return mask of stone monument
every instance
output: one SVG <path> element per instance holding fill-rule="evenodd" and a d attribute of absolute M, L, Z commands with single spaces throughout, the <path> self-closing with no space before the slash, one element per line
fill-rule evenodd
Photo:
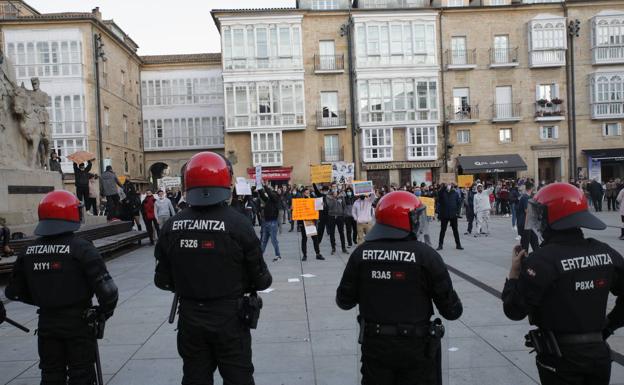
<path fill-rule="evenodd" d="M 0 50 L 0 218 L 4 218 L 12 232 L 22 232 L 30 236 L 37 221 L 37 207 L 40 200 L 47 192 L 62 188 L 61 173 L 49 171 L 49 161 L 51 136 L 50 121 L 48 112 L 49 102 L 48 95 L 39 89 L 39 78 L 31 78 L 32 90 L 25 88 L 24 84 L 18 85 L 14 76 L 14 70 Z"/>

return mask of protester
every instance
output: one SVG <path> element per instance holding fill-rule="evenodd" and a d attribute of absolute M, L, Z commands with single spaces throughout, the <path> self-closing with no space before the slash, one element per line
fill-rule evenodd
<path fill-rule="evenodd" d="M 596 212 L 602 212 L 602 202 L 603 198 L 604 190 L 601 184 L 595 179 L 594 179 L 589 183 L 588 190 Z"/>
<path fill-rule="evenodd" d="M 477 183 L 477 192 L 474 196 L 474 209 L 477 221 L 474 237 L 482 235 L 489 236 L 489 222 L 490 212 L 492 208 L 491 203 L 491 196 L 493 189 L 491 188 L 484 190 L 482 183 Z"/>
<path fill-rule="evenodd" d="M 329 192 L 329 186 L 322 186 L 322 191 L 318 189 L 317 185 L 314 183 L 312 183 L 316 199 L 317 198 L 323 198 L 323 209 L 319 213 L 319 219 L 317 225 L 317 235 L 320 243 L 322 242 L 323 236 L 325 231 L 326 231 L 328 219 L 328 215 L 326 198 Z"/>
<path fill-rule="evenodd" d="M 443 184 L 438 194 L 437 210 L 439 218 L 441 222 L 441 226 L 437 250 L 443 250 L 444 239 L 448 224 L 450 223 L 453 233 L 457 249 L 463 250 L 460 239 L 458 228 L 458 208 L 461 204 L 461 199 L 458 193 L 451 184 L 445 185 Z"/>
<path fill-rule="evenodd" d="M 123 189 L 126 196 L 122 202 L 125 212 L 125 216 L 124 220 L 133 221 L 137 227 L 140 232 L 142 228 L 140 221 L 140 214 L 141 204 L 140 197 L 134 185 L 126 178 Z"/>
<path fill-rule="evenodd" d="M 347 253 L 345 240 L 344 227 L 344 220 L 346 205 L 343 193 L 339 193 L 335 190 L 332 190 L 325 198 L 328 214 L 328 222 L 327 226 L 330 239 L 331 249 L 332 249 L 331 254 L 334 255 L 336 251 L 335 229 L 338 229 L 341 245 L 341 249 L 343 253 Z"/>
<path fill-rule="evenodd" d="M 89 174 L 89 187 L 88 185 L 89 193 L 88 198 L 86 203 L 85 208 L 87 212 L 91 209 L 93 215 L 97 216 L 99 214 L 97 205 L 98 189 L 99 191 L 98 185 L 98 181 L 99 177 L 95 174 Z"/>
<path fill-rule="evenodd" d="M 347 246 L 349 249 L 352 245 L 357 244 L 357 224 L 353 217 L 352 211 L 354 202 L 356 199 L 353 193 L 352 187 L 347 187 L 345 197 L 345 213 L 344 217 L 347 242 Z"/>
<path fill-rule="evenodd" d="M 150 241 L 150 244 L 153 245 L 155 236 L 154 231 L 155 230 L 157 236 L 160 232 L 160 228 L 157 219 L 155 211 L 155 202 L 156 200 L 150 190 L 147 190 L 145 198 L 141 204 L 141 212 Z"/>
<path fill-rule="evenodd" d="M 359 195 L 358 199 L 353 203 L 352 214 L 357 227 L 357 243 L 360 244 L 364 242 L 364 238 L 372 228 L 373 210 L 372 204 L 374 199 L 372 195 Z"/>
<path fill-rule="evenodd" d="M 472 234 L 473 224 L 475 220 L 474 197 L 477 191 L 476 184 L 473 183 L 467 194 L 466 198 L 464 202 L 466 217 L 468 222 L 468 226 L 466 231 L 464 235 Z"/>
<path fill-rule="evenodd" d="M 624 240 L 624 189 L 621 189 L 619 193 L 616 198 L 616 200 L 619 205 L 619 213 L 621 217 L 622 222 L 621 235 L 619 238 L 620 240 Z"/>
<path fill-rule="evenodd" d="M 63 180 L 63 174 L 59 156 L 58 155 L 55 150 L 52 150 L 50 156 L 49 164 L 50 166 L 50 171 L 56 171 L 60 173 Z"/>
<path fill-rule="evenodd" d="M 605 196 L 607 200 L 607 203 L 608 211 L 617 211 L 617 203 L 616 198 L 618 194 L 617 189 L 617 185 L 613 178 L 611 178 L 606 184 L 606 191 Z"/>
<path fill-rule="evenodd" d="M 100 194 L 106 198 L 107 221 L 117 217 L 120 200 L 118 188 L 123 186 L 113 171 L 112 166 L 106 166 L 106 171 L 100 176 Z"/>
<path fill-rule="evenodd" d="M 298 230 L 301 234 L 301 241 L 302 261 L 307 261 L 307 242 L 308 236 L 305 229 L 305 221 L 297 221 Z M 320 250 L 319 243 L 317 235 L 311 235 L 313 245 L 317 260 L 325 260 L 325 258 L 321 255 Z M 310 194 L 309 189 L 305 188 L 302 193 L 302 198 L 310 198 Z M 313 221 L 313 222 L 316 227 L 316 221 Z"/>
<path fill-rule="evenodd" d="M 79 200 L 83 202 L 85 205 L 89 197 L 89 173 L 92 167 L 92 162 L 89 160 L 86 167 L 85 167 L 84 163 L 79 164 L 73 163 L 74 175 L 75 180 L 76 194 Z"/>
<path fill-rule="evenodd" d="M 155 214 L 159 224 L 162 227 L 166 222 L 170 218 L 176 214 L 175 210 L 172 203 L 170 199 L 166 197 L 164 192 L 162 189 L 157 192 L 158 197 L 156 200 L 154 205 L 155 209 Z"/>
<path fill-rule="evenodd" d="M 270 239 L 274 249 L 275 255 L 273 262 L 281 261 L 281 256 L 277 237 L 278 227 L 279 205 L 279 196 L 271 188 L 265 185 L 259 191 L 259 197 L 264 203 L 264 214 L 262 227 L 261 246 L 263 256 L 270 237 Z"/>
<path fill-rule="evenodd" d="M 539 240 L 537 234 L 531 229 L 527 229 L 525 225 L 527 210 L 529 206 L 529 200 L 532 198 L 534 185 L 530 182 L 525 183 L 525 191 L 519 200 L 518 211 L 521 216 L 519 216 L 518 225 L 518 233 L 520 237 L 520 242 L 522 249 L 529 253 L 529 244 L 534 252 L 539 248 Z"/>
<path fill-rule="evenodd" d="M 518 202 L 520 197 L 520 193 L 518 188 L 515 182 L 513 182 L 509 191 L 509 201 L 512 220 L 512 229 L 517 231 L 517 210 Z"/>

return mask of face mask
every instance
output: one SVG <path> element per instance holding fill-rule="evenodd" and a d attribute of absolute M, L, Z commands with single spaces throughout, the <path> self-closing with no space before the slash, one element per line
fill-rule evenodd
<path fill-rule="evenodd" d="M 353 195 L 352 194 L 349 190 L 347 193 L 347 197 L 348 195 L 349 197 Z"/>
<path fill-rule="evenodd" d="M 360 200 L 364 200 L 365 198 L 365 196 L 360 196 L 359 198 Z"/>
<path fill-rule="evenodd" d="M 451 190 L 451 186 L 449 185 L 446 186 L 447 191 L 450 191 Z"/>

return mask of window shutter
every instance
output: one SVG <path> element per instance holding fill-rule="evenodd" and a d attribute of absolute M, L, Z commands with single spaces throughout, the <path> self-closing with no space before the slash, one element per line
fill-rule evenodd
<path fill-rule="evenodd" d="M 602 134 L 603 136 L 607 136 L 607 129 L 608 125 L 607 123 L 603 123 L 602 130 Z"/>
<path fill-rule="evenodd" d="M 618 123 L 617 126 L 617 135 L 620 136 L 622 135 L 622 127 L 621 123 Z"/>
<path fill-rule="evenodd" d="M 537 84 L 535 90 L 535 99 L 536 101 L 540 99 L 540 84 Z"/>
<path fill-rule="evenodd" d="M 559 137 L 558 131 L 559 127 L 558 126 L 554 126 L 554 130 L 553 137 L 554 139 L 558 139 Z"/>
<path fill-rule="evenodd" d="M 540 139 L 545 139 L 545 134 L 544 136 L 545 132 L 543 131 L 545 131 L 543 126 L 540 126 L 539 129 L 539 135 Z"/>
<path fill-rule="evenodd" d="M 554 84 L 554 93 L 553 98 L 560 98 L 559 85 L 560 84 Z"/>

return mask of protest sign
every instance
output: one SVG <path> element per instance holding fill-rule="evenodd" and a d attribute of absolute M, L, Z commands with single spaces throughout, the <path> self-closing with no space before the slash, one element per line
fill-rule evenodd
<path fill-rule="evenodd" d="M 316 235 L 317 235 L 317 229 L 315 224 L 314 221 L 304 221 L 304 226 L 306 234 L 306 236 L 310 237 Z"/>
<path fill-rule="evenodd" d="M 312 183 L 328 183 L 332 181 L 332 165 L 311 165 L 310 168 L 311 179 Z"/>
<path fill-rule="evenodd" d="M 353 182 L 353 188 L 355 197 L 356 196 L 361 195 L 365 195 L 370 194 L 374 192 L 373 182 L 371 181 L 359 181 L 357 182 Z"/>
<path fill-rule="evenodd" d="M 332 183 L 339 184 L 352 184 L 354 177 L 354 163 L 349 163 L 340 161 L 342 162 L 336 162 L 332 163 Z"/>
<path fill-rule="evenodd" d="M 474 179 L 473 175 L 458 175 L 457 178 L 457 185 L 460 187 L 470 188 L 472 185 L 474 181 Z"/>
<path fill-rule="evenodd" d="M 255 173 L 256 185 L 257 190 L 263 189 L 262 188 L 262 167 L 261 165 L 257 165 L 255 169 Z"/>
<path fill-rule="evenodd" d="M 323 210 L 324 206 L 323 202 L 323 198 L 315 198 L 315 210 L 319 211 Z"/>
<path fill-rule="evenodd" d="M 451 184 L 456 183 L 456 178 L 455 173 L 440 173 L 439 182 L 440 184 L 444 183 L 445 184 Z"/>
<path fill-rule="evenodd" d="M 292 218 L 294 221 L 299 220 L 317 220 L 319 217 L 319 212 L 315 208 L 315 200 L 311 198 L 296 198 L 292 200 Z"/>
<path fill-rule="evenodd" d="M 236 180 L 236 193 L 238 196 L 251 195 L 251 189 L 245 177 L 237 177 Z"/>
<path fill-rule="evenodd" d="M 420 201 L 426 206 L 426 215 L 429 217 L 434 217 L 435 215 L 435 202 L 434 198 L 424 197 L 419 197 Z"/>
<path fill-rule="evenodd" d="M 181 178 L 179 177 L 164 177 L 159 179 L 158 178 L 157 186 L 158 184 L 158 188 L 163 190 L 164 191 L 168 189 L 175 188 L 180 188 L 181 186 Z"/>

